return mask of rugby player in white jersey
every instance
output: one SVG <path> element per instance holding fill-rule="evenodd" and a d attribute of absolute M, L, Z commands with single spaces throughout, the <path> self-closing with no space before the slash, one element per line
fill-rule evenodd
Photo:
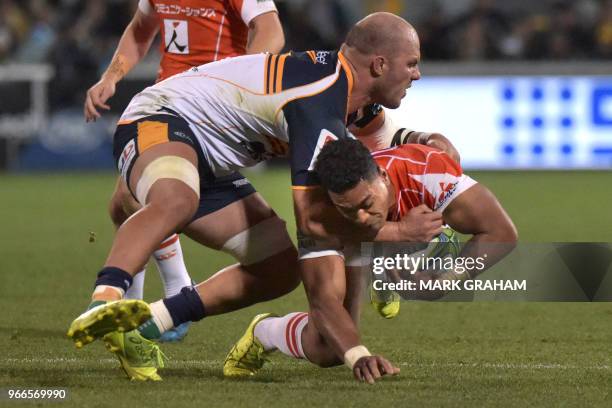
<path fill-rule="evenodd" d="M 262 292 L 255 279 L 224 280 L 232 285 L 226 299 L 205 289 L 206 284 L 185 288 L 179 294 L 151 304 L 150 309 L 141 301 L 117 301 L 129 287 L 133 276 L 165 237 L 180 231 L 206 245 L 201 237 L 207 233 L 198 223 L 197 210 L 207 184 L 238 169 L 251 166 L 272 157 L 290 155 L 295 214 L 302 243 L 313 241 L 316 247 L 303 248 L 302 275 L 317 276 L 328 267 L 328 258 L 340 256 L 341 238 L 331 238 L 328 229 L 358 235 L 364 239 L 426 241 L 441 231 L 441 216 L 432 211 L 411 211 L 401 222 L 388 222 L 380 229 L 369 226 L 357 229 L 341 217 L 327 201 L 313 170 L 317 154 L 327 140 L 351 137 L 346 128 L 350 114 L 376 102 L 390 108 L 398 107 L 412 81 L 419 79 L 418 61 L 420 57 L 417 33 L 405 20 L 388 13 L 376 13 L 359 22 L 340 51 L 314 51 L 276 55 L 245 56 L 200 66 L 162 81 L 136 95 L 122 116 L 114 137 L 115 157 L 121 174 L 133 195 L 144 207 L 127 220 L 118 231 L 104 267 L 99 273 L 93 297 L 97 305 L 73 321 L 68 334 L 79 347 L 105 335 L 126 332 L 146 321 L 139 331 L 127 332 L 153 357 L 157 348 L 141 336 L 153 338 L 176 325 L 232 310 L 233 301 L 244 306 L 243 292 Z M 156 359 L 152 357 L 144 366 L 136 367 L 132 378 L 158 379 Z M 277 236 L 254 240 L 247 249 L 255 257 L 277 243 Z M 122 358 L 124 340 L 110 342 L 106 344 Z M 249 219 L 249 208 L 234 213 L 235 219 Z M 337 215 L 332 221 L 327 214 L 319 220 L 319 214 L 330 212 Z M 273 297 L 267 290 L 259 300 Z M 258 232 L 251 229 L 248 234 L 259 237 Z M 219 225 L 232 220 L 219 219 Z M 326 241 L 316 242 L 317 237 L 324 237 Z"/>
<path fill-rule="evenodd" d="M 107 102 L 115 93 L 116 85 L 147 53 L 155 37 L 159 33 L 161 59 L 156 82 L 196 66 L 230 57 L 263 52 L 279 53 L 284 45 L 284 36 L 274 2 L 270 0 L 140 0 L 132 20 L 123 33 L 111 62 L 99 81 L 88 90 L 84 105 L 84 113 L 87 121 L 96 121 L 102 111 L 110 108 Z M 260 223 L 259 229 L 265 234 L 286 236 L 281 222 L 263 199 L 240 173 L 236 172 L 208 184 L 198 210 L 199 222 L 207 233 L 200 238 L 214 249 L 220 249 L 235 257 L 240 263 L 226 269 L 225 273 L 233 276 L 245 273 L 256 276 L 269 274 L 270 263 L 279 262 L 290 269 L 283 274 L 288 278 L 280 281 L 277 288 L 270 288 L 270 295 L 278 295 L 291 291 L 297 285 L 297 274 L 295 266 L 296 250 L 286 242 L 255 259 L 246 266 L 240 252 L 241 239 L 250 228 Z M 191 285 L 178 235 L 173 233 L 162 242 L 152 255 L 163 282 L 165 296 L 176 295 L 183 287 Z M 141 206 L 131 195 L 124 180 L 119 176 L 109 207 L 110 217 L 117 228 Z M 143 299 L 145 270 L 135 275 L 132 284 L 125 294 L 126 299 Z M 165 333 L 160 341 L 178 341 L 187 333 L 188 322 Z M 233 218 L 232 213 L 235 207 L 247 207 L 251 210 L 249 220 Z M 224 221 L 222 229 L 218 224 L 218 219 L 235 220 L 231 223 Z M 257 294 L 253 293 L 254 301 L 258 300 Z"/>

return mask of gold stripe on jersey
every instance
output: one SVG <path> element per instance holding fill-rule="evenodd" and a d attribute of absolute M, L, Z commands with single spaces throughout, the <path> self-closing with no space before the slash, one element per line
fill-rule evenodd
<path fill-rule="evenodd" d="M 282 80 L 284 68 L 285 61 L 287 57 L 290 54 L 284 54 L 279 57 L 278 64 L 278 66 L 276 72 L 275 93 L 283 92 L 282 91 Z"/>
<path fill-rule="evenodd" d="M 276 67 L 278 59 L 278 55 L 272 55 L 269 61 L 268 72 L 267 84 L 266 89 L 266 94 L 272 94 L 274 89 L 275 83 L 274 81 L 275 77 Z"/>
<path fill-rule="evenodd" d="M 322 187 L 318 185 L 314 186 L 298 186 L 294 185 L 290 187 L 292 190 L 303 191 L 313 190 L 322 188 Z"/>
<path fill-rule="evenodd" d="M 350 66 L 346 60 L 342 52 L 338 52 L 338 58 L 345 72 L 347 78 L 348 84 L 348 93 L 347 98 L 346 113 L 345 122 L 347 121 L 349 112 L 349 104 L 353 88 L 354 81 L 352 72 Z"/>
<path fill-rule="evenodd" d="M 307 55 L 312 59 L 312 62 L 316 64 L 316 55 L 314 51 L 307 51 Z"/>
<path fill-rule="evenodd" d="M 283 100 L 281 101 L 274 114 L 274 118 L 273 122 L 276 123 L 279 115 L 287 104 L 295 100 L 310 97 L 324 92 L 336 83 L 340 77 L 340 71 L 342 68 L 342 64 L 338 61 L 335 73 L 311 83 L 286 90 L 283 94 Z"/>
<path fill-rule="evenodd" d="M 264 64 L 264 89 L 263 87 L 264 92 L 262 93 L 267 94 L 268 92 L 268 81 L 270 66 L 270 60 L 272 56 L 271 54 L 267 54 L 266 57 Z"/>
<path fill-rule="evenodd" d="M 141 154 L 150 147 L 160 144 L 169 142 L 168 131 L 168 124 L 166 123 L 155 121 L 144 121 L 137 124 L 137 136 L 138 152 Z"/>

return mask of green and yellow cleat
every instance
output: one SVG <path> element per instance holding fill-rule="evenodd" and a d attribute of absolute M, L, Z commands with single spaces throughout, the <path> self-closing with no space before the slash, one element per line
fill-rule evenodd
<path fill-rule="evenodd" d="M 154 381 L 161 381 L 162 379 L 157 372 L 157 368 L 163 368 L 165 356 L 162 352 L 157 344 L 145 338 L 136 330 L 126 332 L 114 332 L 106 334 L 103 338 L 107 350 L 115 354 L 119 358 L 122 368 L 130 380 L 145 381 L 149 380 Z"/>
<path fill-rule="evenodd" d="M 399 314 L 401 297 L 394 291 L 377 291 L 370 285 L 370 303 L 379 315 L 386 319 L 390 319 L 394 318 Z"/>
<path fill-rule="evenodd" d="M 136 328 L 151 318 L 151 313 L 148 305 L 144 302 L 140 300 L 120 300 L 106 303 L 91 309 L 82 314 L 73 321 L 66 335 L 71 338 L 75 343 L 76 347 L 80 348 L 113 331 L 126 332 Z"/>
<path fill-rule="evenodd" d="M 262 368 L 263 364 L 267 361 L 265 357 L 267 353 L 259 341 L 254 334 L 255 326 L 261 321 L 269 317 L 276 317 L 271 313 L 258 314 L 253 318 L 242 337 L 236 342 L 226 357 L 223 366 L 223 373 L 225 377 L 231 377 L 235 378 L 252 376 L 256 374 L 258 370 Z"/>

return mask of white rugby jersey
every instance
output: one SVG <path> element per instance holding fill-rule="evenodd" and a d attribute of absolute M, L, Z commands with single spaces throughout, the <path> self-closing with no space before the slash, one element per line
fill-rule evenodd
<path fill-rule="evenodd" d="M 121 117 L 119 124 L 127 123 L 147 116 L 159 114 L 162 108 L 170 109 L 187 121 L 198 140 L 214 174 L 220 176 L 244 167 L 249 167 L 272 157 L 290 155 L 293 187 L 301 188 L 319 184 L 313 170 L 314 162 L 321 147 L 327 140 L 350 136 L 346 128 L 348 99 L 353 85 L 352 73 L 343 55 L 335 51 L 309 51 L 279 55 L 262 54 L 237 57 L 199 66 L 166 79 L 142 91 L 133 98 Z"/>

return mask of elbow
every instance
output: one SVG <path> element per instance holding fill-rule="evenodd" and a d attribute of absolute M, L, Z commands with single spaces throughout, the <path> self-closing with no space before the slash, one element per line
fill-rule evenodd
<path fill-rule="evenodd" d="M 507 252 L 511 251 L 516 247 L 518 240 L 518 232 L 513 222 L 509 218 L 502 224 L 497 227 L 495 235 L 496 237 L 495 241 L 502 244 L 507 248 Z"/>
<path fill-rule="evenodd" d="M 277 54 L 281 52 L 285 46 L 286 42 L 284 33 L 282 29 L 283 28 L 279 28 L 276 36 L 275 37 L 276 46 L 277 50 Z"/>

